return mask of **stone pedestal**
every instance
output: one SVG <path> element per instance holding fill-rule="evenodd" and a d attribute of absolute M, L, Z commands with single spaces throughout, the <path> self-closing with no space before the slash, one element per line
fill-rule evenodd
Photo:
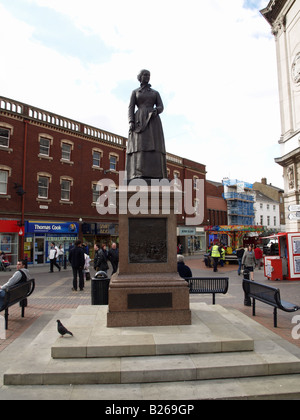
<path fill-rule="evenodd" d="M 177 238 L 176 234 L 177 220 L 174 208 L 176 201 L 174 197 L 175 193 L 168 187 L 143 187 L 137 192 L 135 188 L 125 187 L 118 190 L 119 218 L 119 241 L 120 245 L 119 270 L 111 279 L 109 293 L 109 308 L 107 318 L 107 327 L 144 326 L 183 325 L 191 325 L 191 314 L 189 304 L 189 290 L 187 282 L 180 277 L 177 272 Z M 132 214 L 136 212 L 136 203 L 139 208 L 139 214 Z"/>

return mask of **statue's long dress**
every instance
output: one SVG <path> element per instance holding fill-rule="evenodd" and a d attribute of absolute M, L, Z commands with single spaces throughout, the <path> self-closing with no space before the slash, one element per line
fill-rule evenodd
<path fill-rule="evenodd" d="M 159 93 L 151 88 L 151 85 L 147 85 L 132 92 L 129 108 L 129 123 L 135 122 L 135 130 L 129 134 L 127 149 L 127 159 L 126 163 L 127 179 L 130 180 L 137 178 L 152 179 L 152 178 L 159 179 L 167 178 L 166 154 L 165 143 L 162 125 L 159 115 L 164 109 L 162 101 Z M 157 116 L 152 115 L 154 108 L 157 108 Z M 137 106 L 138 110 L 134 113 Z"/>

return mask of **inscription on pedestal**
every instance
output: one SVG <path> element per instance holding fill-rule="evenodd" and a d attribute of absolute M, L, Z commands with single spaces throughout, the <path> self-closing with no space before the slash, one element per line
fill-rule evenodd
<path fill-rule="evenodd" d="M 128 220 L 129 226 L 129 263 L 165 263 L 168 261 L 167 254 L 167 219 L 163 218 L 151 218 L 133 219 L 134 218 Z"/>
<path fill-rule="evenodd" d="M 128 294 L 128 309 L 153 309 L 172 308 L 172 293 L 153 293 L 149 294 Z"/>

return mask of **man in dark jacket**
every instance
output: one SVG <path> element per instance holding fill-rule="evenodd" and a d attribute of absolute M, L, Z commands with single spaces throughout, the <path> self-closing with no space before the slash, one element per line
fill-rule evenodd
<path fill-rule="evenodd" d="M 75 242 L 75 246 L 70 252 L 69 257 L 69 261 L 71 264 L 73 271 L 73 286 L 72 290 L 77 292 L 77 285 L 78 287 L 77 278 L 77 274 L 79 277 L 79 287 L 82 292 L 84 288 L 84 281 L 83 270 L 85 262 L 84 256 L 84 252 L 82 247 L 82 243 L 79 239 Z"/>
<path fill-rule="evenodd" d="M 177 255 L 177 270 L 180 276 L 185 279 L 187 278 L 191 278 L 192 277 L 192 273 L 190 268 L 184 263 L 184 256 L 182 255 Z"/>
<path fill-rule="evenodd" d="M 118 251 L 116 243 L 112 243 L 111 249 L 109 250 L 108 254 L 108 258 L 110 261 L 112 265 L 113 270 L 112 274 L 116 273 L 118 268 L 119 258 L 119 251 Z"/>

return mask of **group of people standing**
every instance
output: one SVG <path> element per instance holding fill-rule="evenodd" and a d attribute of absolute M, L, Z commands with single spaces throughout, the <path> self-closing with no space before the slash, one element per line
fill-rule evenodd
<path fill-rule="evenodd" d="M 77 240 L 74 247 L 71 250 L 69 254 L 69 261 L 72 267 L 73 273 L 73 286 L 72 290 L 77 292 L 78 284 L 77 277 L 79 277 L 79 288 L 82 292 L 84 288 L 84 270 L 89 266 L 90 258 L 84 251 L 81 240 Z M 112 275 L 116 272 L 118 267 L 119 257 L 118 251 L 116 243 L 113 243 L 109 251 L 106 250 L 106 244 L 101 245 L 97 242 L 94 246 L 95 253 L 94 258 L 94 268 L 96 272 L 101 271 L 107 273 L 109 268 L 108 264 L 108 260 L 111 262 L 113 270 Z"/>
<path fill-rule="evenodd" d="M 238 260 L 239 265 L 238 270 L 238 275 L 241 275 L 242 267 L 250 273 L 250 279 L 254 281 L 254 270 L 257 266 L 260 271 L 261 269 L 262 261 L 263 257 L 263 253 L 261 249 L 257 245 L 254 250 L 253 245 L 249 245 L 246 250 L 243 246 L 239 248 L 236 253 Z M 223 267 L 222 261 L 223 263 L 225 259 L 225 250 L 221 243 L 210 246 L 209 253 L 213 261 L 213 271 L 216 272 L 218 271 L 218 265 L 220 261 Z"/>

